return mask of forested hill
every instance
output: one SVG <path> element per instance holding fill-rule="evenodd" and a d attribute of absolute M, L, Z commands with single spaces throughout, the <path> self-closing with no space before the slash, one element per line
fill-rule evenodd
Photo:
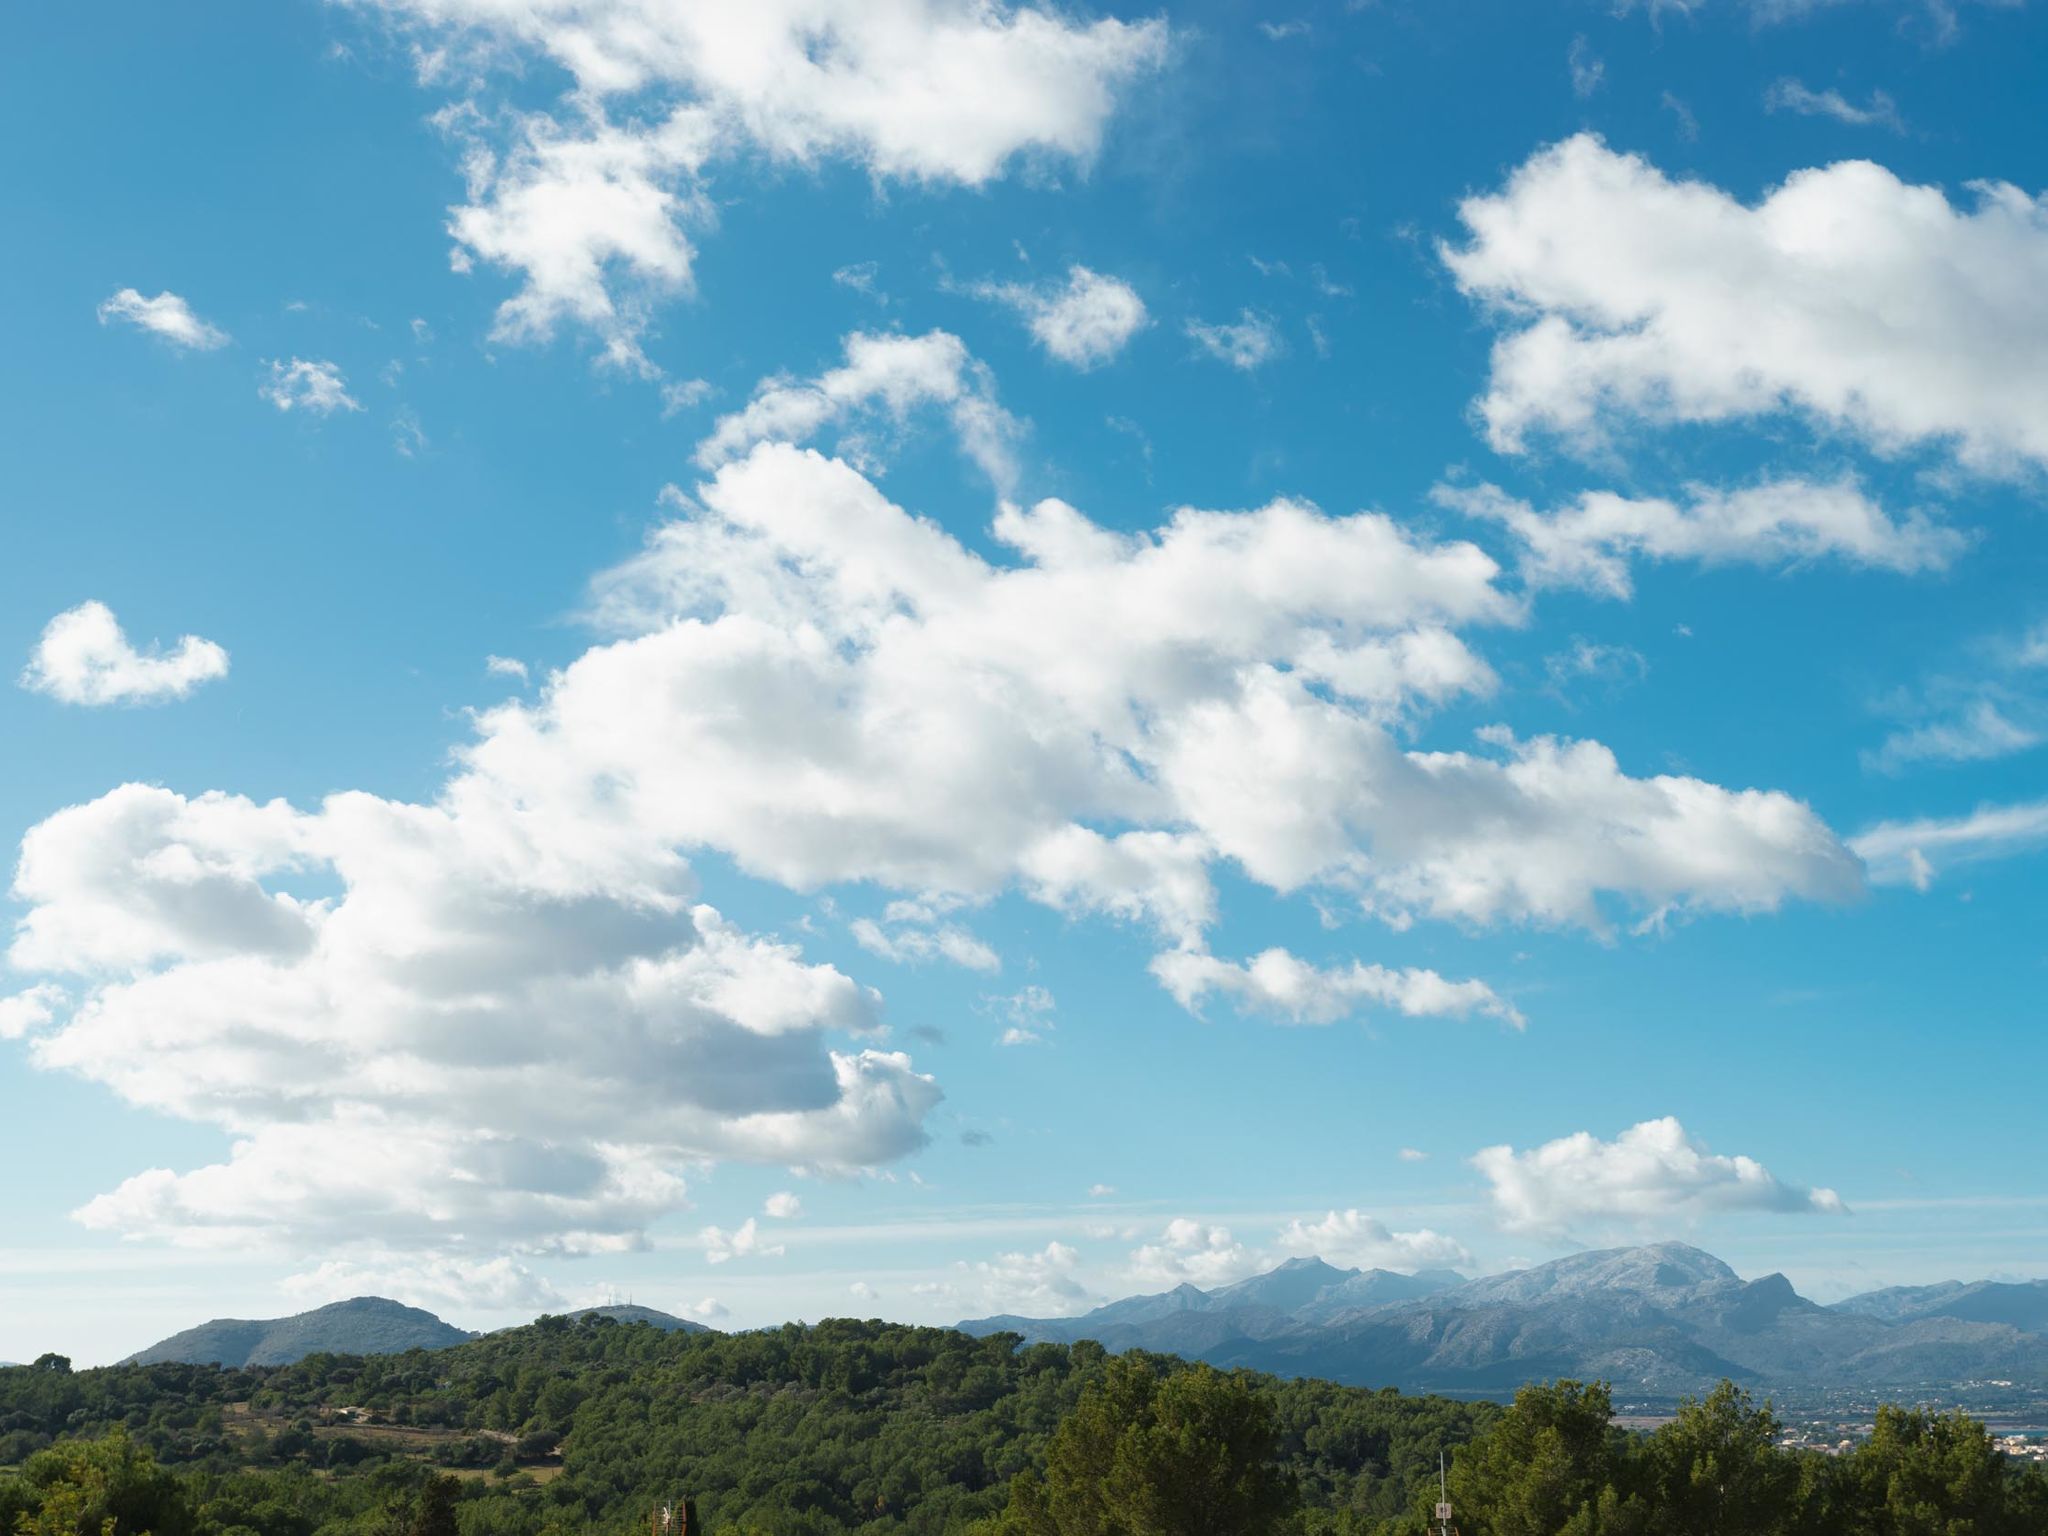
<path fill-rule="evenodd" d="M 94 1437 L 118 1426 L 193 1481 L 201 1528 L 164 1536 L 387 1536 L 391 1504 L 436 1469 L 453 1469 L 470 1482 L 460 1506 L 462 1536 L 535 1536 L 548 1531 L 640 1532 L 654 1500 L 690 1494 L 712 1529 L 817 1536 L 845 1531 L 951 1533 L 1004 1508 L 1010 1478 L 1041 1466 L 1052 1430 L 1108 1366 L 1096 1344 L 1015 1346 L 1016 1338 L 843 1320 L 734 1335 L 672 1331 L 596 1318 L 551 1318 L 440 1350 L 358 1358 L 319 1353 L 283 1367 L 123 1366 L 72 1373 L 57 1359 L 0 1373 L 0 1466 L 21 1462 L 59 1437 Z M 1296 1479 L 1316 1529 L 1371 1531 L 1406 1508 L 1443 1449 L 1464 1442 L 1501 1412 L 1495 1406 L 1247 1376 L 1276 1417 L 1279 1459 Z"/>

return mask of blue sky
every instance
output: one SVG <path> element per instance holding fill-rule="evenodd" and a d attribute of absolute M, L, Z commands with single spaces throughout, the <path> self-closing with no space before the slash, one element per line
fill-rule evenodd
<path fill-rule="evenodd" d="M 1061 11 L 952 4 L 689 6 L 658 0 L 311 1 L 20 10 L 1 64 L 14 240 L 0 376 L 4 474 L 0 822 L 19 845 L 0 994 L 0 1358 L 111 1359 L 176 1327 L 378 1290 L 484 1327 L 616 1293 L 732 1326 L 855 1311 L 931 1322 L 1234 1278 L 1288 1256 L 1487 1270 L 1614 1242 L 1681 1236 L 1828 1299 L 1881 1284 L 2039 1271 L 2048 1208 L 2038 1166 L 2048 591 L 2048 148 L 2037 128 L 2048 42 L 2037 4 L 1420 4 Z"/>

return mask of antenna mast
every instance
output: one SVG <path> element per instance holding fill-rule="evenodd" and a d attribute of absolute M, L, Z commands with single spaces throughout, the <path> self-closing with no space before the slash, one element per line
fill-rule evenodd
<path fill-rule="evenodd" d="M 1452 1506 L 1448 1498 L 1445 1454 L 1440 1450 L 1439 1459 L 1439 1499 L 1434 1508 L 1434 1516 L 1431 1529 L 1431 1536 L 1460 1536 L 1452 1520 Z"/>

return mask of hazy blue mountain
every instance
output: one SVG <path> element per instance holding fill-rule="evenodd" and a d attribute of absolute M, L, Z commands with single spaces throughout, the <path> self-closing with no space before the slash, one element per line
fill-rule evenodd
<path fill-rule="evenodd" d="M 1605 1378 L 1624 1388 L 1668 1396 L 1703 1390 L 1724 1377 L 1761 1387 L 1822 1384 L 1903 1385 L 1918 1381 L 2011 1378 L 2048 1384 L 2048 1341 L 1997 1316 L 1966 1317 L 1887 1302 L 1894 1315 L 1874 1315 L 1876 1308 L 1823 1307 L 1801 1296 L 1781 1274 L 1746 1281 L 1717 1257 L 1683 1243 L 1582 1253 L 1534 1268 L 1468 1281 L 1450 1272 L 1413 1276 L 1337 1269 L 1318 1260 L 1294 1260 L 1267 1274 L 1207 1293 L 1188 1285 L 1159 1296 L 1131 1298 L 1071 1319 L 988 1318 L 960 1324 L 968 1332 L 1016 1331 L 1030 1340 L 1094 1338 L 1111 1349 L 1143 1348 L 1192 1356 L 1227 1365 L 1419 1391 L 1506 1393 L 1527 1380 L 1564 1375 Z M 2021 1287 L 1958 1287 L 1926 1303 L 1932 1309 L 1960 1303 L 1990 1313 L 2023 1314 Z"/>
<path fill-rule="evenodd" d="M 440 1320 L 431 1313 L 384 1298 L 358 1297 L 288 1317 L 269 1320 L 218 1319 L 176 1334 L 129 1357 L 132 1363 L 176 1362 L 235 1366 L 289 1364 L 313 1353 L 388 1354 L 415 1348 L 442 1348 L 465 1341 L 473 1335 Z"/>
<path fill-rule="evenodd" d="M 2048 1334 L 2048 1279 L 2025 1282 L 1946 1282 L 1920 1287 L 1899 1287 L 1865 1293 L 1837 1304 L 1835 1310 L 1892 1321 L 1907 1321 L 1923 1318 L 1952 1318 L 1966 1321 L 2005 1324 L 2027 1333 Z"/>
<path fill-rule="evenodd" d="M 623 1324 L 643 1323 L 665 1332 L 703 1333 L 711 1331 L 703 1323 L 681 1318 L 649 1307 L 628 1303 L 582 1308 L 567 1314 L 571 1319 L 589 1316 L 606 1317 Z"/>
<path fill-rule="evenodd" d="M 1271 1271 L 1209 1292 L 1185 1283 L 1167 1292 L 1121 1299 L 1074 1318 L 1040 1320 L 1005 1314 L 960 1323 L 970 1333 L 1019 1332 L 1029 1342 L 1093 1339 L 1115 1349 L 1138 1348 L 1198 1356 L 1231 1341 L 1262 1338 L 1298 1328 L 1306 1320 L 1340 1315 L 1427 1295 L 1465 1282 L 1455 1271 L 1428 1271 L 1411 1277 L 1389 1271 L 1340 1268 L 1313 1257 L 1290 1259 Z"/>

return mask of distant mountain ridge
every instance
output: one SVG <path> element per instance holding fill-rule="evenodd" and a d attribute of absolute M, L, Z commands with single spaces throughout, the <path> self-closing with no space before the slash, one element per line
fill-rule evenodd
<path fill-rule="evenodd" d="M 127 1358 L 130 1364 L 178 1363 L 241 1366 L 289 1364 L 317 1352 L 362 1355 L 399 1353 L 414 1348 L 441 1349 L 479 1337 L 421 1309 L 381 1297 L 357 1297 L 288 1317 L 265 1320 L 218 1319 L 175 1334 Z M 666 1332 L 705 1333 L 706 1325 L 641 1305 L 618 1303 L 580 1309 L 565 1315 L 572 1318 L 601 1317 L 625 1325 L 644 1324 Z"/>
<path fill-rule="evenodd" d="M 128 1364 L 171 1362 L 233 1366 L 290 1364 L 312 1353 L 363 1354 L 397 1353 L 413 1348 L 438 1349 L 463 1342 L 474 1336 L 426 1311 L 385 1298 L 359 1296 L 288 1317 L 266 1320 L 217 1319 L 174 1335 L 130 1356 Z"/>
<path fill-rule="evenodd" d="M 2048 1384 L 2048 1285 L 1958 1284 L 1870 1294 L 1827 1308 L 1800 1296 L 1782 1274 L 1745 1281 L 1723 1261 L 1686 1243 L 1659 1244 L 1579 1254 L 1533 1268 L 1470 1280 L 1447 1270 L 1417 1275 L 1340 1269 L 1317 1259 L 1292 1259 L 1272 1272 L 1208 1292 L 1187 1284 L 1160 1295 L 1127 1298 L 1073 1319 L 994 1317 L 961 1322 L 969 1333 L 1017 1331 L 1028 1341 L 1093 1339 L 1113 1350 L 1139 1348 L 1289 1375 L 1417 1391 L 1500 1394 L 1529 1380 L 1556 1376 L 1595 1377 L 1661 1396 L 1702 1391 L 1724 1377 L 1755 1386 L 1826 1385 L 1898 1386 L 1921 1381 L 2009 1379 Z"/>

